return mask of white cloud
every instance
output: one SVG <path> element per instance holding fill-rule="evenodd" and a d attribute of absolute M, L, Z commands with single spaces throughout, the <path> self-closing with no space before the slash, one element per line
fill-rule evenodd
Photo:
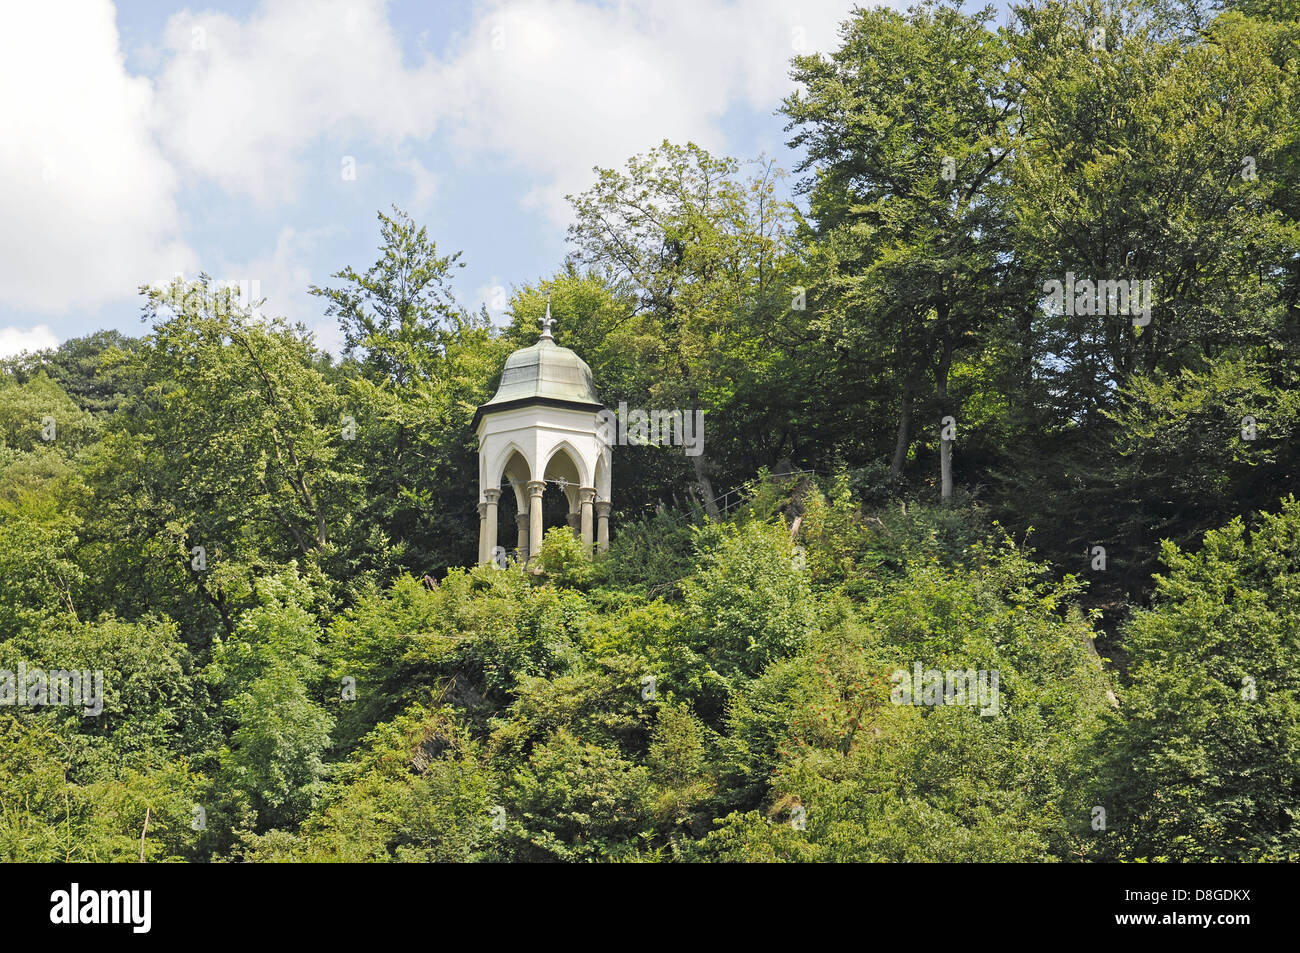
<path fill-rule="evenodd" d="M 533 171 L 536 181 L 524 204 L 543 207 L 559 225 L 569 218 L 563 195 L 587 187 L 592 165 L 619 166 L 632 154 L 643 152 L 666 138 L 678 142 L 691 140 L 717 152 L 728 149 L 719 121 L 738 103 L 756 109 L 775 109 L 790 88 L 789 61 L 796 53 L 831 47 L 851 4 L 837 0 L 810 0 L 799 5 L 773 0 L 727 3 L 716 0 L 655 0 L 645 3 L 596 6 L 571 0 L 508 0 L 487 10 L 461 45 L 461 53 L 440 71 L 441 101 L 451 106 L 452 135 L 462 155 L 496 154 Z"/>
<path fill-rule="evenodd" d="M 243 20 L 219 12 L 180 12 L 169 18 L 161 41 L 142 62 L 159 64 L 156 81 L 127 74 L 110 0 L 52 0 L 8 7 L 0 40 L 0 182 L 0 304 L 49 314 L 130 297 L 139 283 L 199 267 L 185 241 L 178 194 L 205 179 L 232 195 L 275 207 L 304 191 L 312 163 L 326 162 L 335 176 L 345 155 L 354 156 L 360 178 L 385 170 L 410 182 L 408 204 L 418 212 L 431 208 L 459 170 L 478 170 L 489 159 L 525 176 L 518 201 L 562 226 L 570 214 L 562 196 L 589 186 L 592 165 L 616 165 L 666 138 L 730 152 L 723 120 L 737 106 L 770 111 L 789 89 L 788 61 L 797 51 L 832 47 L 851 0 L 663 0 L 607 4 L 569 0 L 486 0 L 463 35 L 448 38 L 441 56 L 407 64 L 385 0 L 266 0 Z M 306 280 L 304 235 L 288 230 L 264 264 L 298 289 L 278 293 L 292 303 Z M 433 165 L 421 145 L 434 143 L 462 166 Z"/>
<path fill-rule="evenodd" d="M 0 328 L 0 358 L 12 357 L 26 351 L 37 351 L 58 346 L 59 340 L 48 325 L 43 324 L 26 329 L 11 326 Z"/>
<path fill-rule="evenodd" d="M 480 307 L 486 307 L 490 318 L 494 324 L 503 325 L 507 323 L 507 311 L 513 291 L 494 274 L 489 282 L 478 287 L 461 304 L 471 311 L 477 312 Z"/>
<path fill-rule="evenodd" d="M 433 131 L 437 111 L 432 66 L 404 69 L 401 47 L 381 0 L 269 0 L 244 24 L 224 14 L 182 12 L 168 20 L 164 45 L 171 56 L 159 80 L 157 130 L 168 149 L 187 169 L 218 182 L 226 191 L 268 202 L 293 195 L 300 187 L 304 147 L 323 136 L 334 136 L 340 141 L 340 158 L 354 149 L 343 146 L 358 137 L 389 150 L 409 137 L 427 138 Z"/>
<path fill-rule="evenodd" d="M 168 22 L 165 42 L 170 58 L 159 80 L 159 135 L 185 168 L 219 183 L 225 190 L 269 201 L 296 193 L 307 147 L 327 135 L 345 143 L 360 135 L 373 147 L 399 153 L 391 165 L 414 176 L 416 204 L 432 201 L 438 181 L 403 148 L 409 141 L 447 136 L 467 165 L 482 157 L 496 157 L 530 172 L 534 183 L 522 201 L 565 221 L 564 193 L 586 187 L 593 164 L 613 165 L 668 138 L 724 151 L 727 145 L 719 122 L 734 105 L 773 110 L 789 88 L 789 58 L 801 51 L 831 47 L 850 0 L 811 0 L 797 5 L 781 0 L 651 0 L 647 3 L 602 5 L 571 0 L 505 0 L 484 5 L 467 34 L 451 39 L 445 62 L 425 61 L 407 69 L 383 0 L 269 0 L 245 23 L 219 13 L 179 13 Z"/>
<path fill-rule="evenodd" d="M 193 255 L 178 237 L 180 216 L 175 199 L 176 179 L 148 132 L 151 84 L 126 74 L 110 0 L 8 4 L 0 38 L 0 178 L 0 303 L 47 314 L 134 295 L 136 286 L 159 275 L 192 266 Z"/>

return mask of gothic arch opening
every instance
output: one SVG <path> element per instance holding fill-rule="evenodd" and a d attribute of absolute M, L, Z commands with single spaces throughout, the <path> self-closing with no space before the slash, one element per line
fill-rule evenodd
<path fill-rule="evenodd" d="M 522 558 L 527 558 L 528 546 L 529 482 L 532 478 L 527 460 L 517 448 L 512 448 L 504 464 L 498 483 L 502 489 L 496 539 L 490 545 L 502 547 L 507 553 L 516 553 Z M 514 507 L 509 502 L 513 497 Z"/>
<path fill-rule="evenodd" d="M 546 489 L 543 499 L 543 511 L 544 523 L 547 528 L 558 525 L 568 525 L 577 535 L 579 511 L 579 489 L 583 484 L 582 469 L 575 453 L 567 444 L 560 444 L 553 453 L 546 465 L 545 472 Z"/>
<path fill-rule="evenodd" d="M 498 483 L 503 488 L 503 499 L 506 495 L 506 486 L 514 492 L 517 510 L 526 513 L 528 508 L 528 497 L 527 484 L 532 478 L 528 462 L 517 448 L 512 448 L 503 466 Z"/>

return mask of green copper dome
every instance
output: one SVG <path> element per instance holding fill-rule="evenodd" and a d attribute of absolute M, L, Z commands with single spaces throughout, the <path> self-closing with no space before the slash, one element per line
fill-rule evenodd
<path fill-rule="evenodd" d="M 486 412 L 513 407 L 535 402 L 601 409 L 602 405 L 596 392 L 590 367 L 573 351 L 555 344 L 548 331 L 535 345 L 514 351 L 506 361 L 497 392 L 493 398 L 478 408 L 476 419 Z"/>

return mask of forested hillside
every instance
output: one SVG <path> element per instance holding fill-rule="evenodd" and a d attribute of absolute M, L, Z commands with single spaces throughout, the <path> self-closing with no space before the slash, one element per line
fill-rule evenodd
<path fill-rule="evenodd" d="M 142 336 L 103 332 L 0 363 L 0 672 L 65 669 L 103 672 L 102 711 L 19 701 L 0 676 L 0 859 L 32 861 L 1265 861 L 1300 857 L 1300 422 L 1300 14 L 1293 1 L 1208 4 L 1074 0 L 1017 5 L 1008 21 L 942 4 L 856 11 L 833 54 L 792 59 L 787 154 L 739 159 L 667 141 L 593 177 L 571 201 L 570 253 L 549 276 L 516 276 L 505 328 L 458 302 L 456 235 L 435 236 L 399 208 L 379 213 L 375 261 L 346 264 L 311 293 L 345 334 L 342 354 L 324 353 L 304 327 L 256 310 L 206 278 L 141 289 Z M 507 355 L 534 342 L 549 300 L 557 340 L 588 362 L 604 404 L 705 412 L 703 453 L 654 445 L 614 447 L 611 548 L 593 558 L 566 527 L 553 528 L 530 564 L 476 566 L 478 486 L 474 410 L 494 394 Z M 929 681 L 933 672 L 971 673 L 965 698 Z"/>

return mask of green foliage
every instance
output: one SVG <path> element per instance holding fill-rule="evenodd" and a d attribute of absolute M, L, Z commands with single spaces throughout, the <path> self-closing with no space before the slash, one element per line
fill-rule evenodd
<path fill-rule="evenodd" d="M 1009 257 L 1008 167 L 1019 110 L 1006 35 L 988 29 L 992 7 L 966 16 L 956 4 L 925 3 L 903 13 L 885 8 L 857 10 L 842 27 L 842 46 L 828 56 L 813 54 L 795 57 L 792 75 L 801 87 L 782 105 L 793 133 L 790 144 L 805 153 L 798 169 L 812 173 L 800 184 L 809 197 L 810 215 L 805 225 L 822 317 L 815 326 L 825 373 L 851 394 L 866 369 L 869 386 L 845 410 L 847 421 L 870 431 L 875 454 L 891 447 L 889 432 L 871 424 L 872 417 L 898 422 L 890 474 L 896 482 L 903 476 L 909 448 L 919 439 L 940 455 L 943 498 L 951 495 L 951 443 L 940 444 L 930 423 L 950 414 L 967 426 L 966 398 L 957 372 L 989 338 L 994 315 L 1014 304 L 1020 278 L 1005 267 Z M 927 421 L 923 435 L 912 432 L 916 413 Z"/>
<path fill-rule="evenodd" d="M 568 527 L 554 527 L 546 531 L 540 550 L 536 558 L 538 567 L 555 585 L 563 587 L 582 588 L 592 577 L 591 554 L 585 550 L 583 543 Z"/>
<path fill-rule="evenodd" d="M 643 679 L 648 670 L 644 660 L 629 656 L 613 656 L 600 659 L 581 669 L 551 678 L 533 677 L 524 679 L 518 687 L 517 698 L 492 734 L 492 748 L 508 762 L 517 762 L 537 744 L 547 741 L 556 731 L 569 731 L 582 739 L 644 755 L 653 704 L 642 698 Z"/>
<path fill-rule="evenodd" d="M 703 711 L 716 716 L 730 694 L 746 679 L 754 677 L 769 664 L 800 649 L 816 624 L 816 614 L 806 573 L 797 567 L 789 536 L 782 528 L 751 522 L 739 527 L 725 526 L 715 546 L 701 550 L 695 574 L 682 582 L 684 598 L 683 624 L 667 660 L 670 687 L 697 701 Z"/>
<path fill-rule="evenodd" d="M 737 697 L 722 744 L 729 804 L 741 811 L 701 843 L 695 859 L 778 859 L 933 861 L 972 860 L 1043 860 L 1062 856 L 1082 821 L 1072 793 L 1083 779 L 1081 754 L 1099 727 L 1106 701 L 1104 677 L 1088 646 L 1089 628 L 1076 612 L 1061 612 L 1074 587 L 1036 583 L 1036 568 L 1012 548 L 974 552 L 971 565 L 961 570 L 917 565 L 894 587 L 816 638 L 805 653 L 769 668 Z M 999 712 L 989 716 L 973 705 L 896 705 L 891 694 L 896 670 L 911 676 L 918 662 L 923 669 L 999 672 Z M 804 811 L 806 834 L 793 841 L 786 832 L 797 804 Z"/>
<path fill-rule="evenodd" d="M 705 811 L 716 790 L 711 768 L 707 730 L 699 719 L 685 704 L 666 704 L 660 708 L 646 760 L 655 788 L 653 813 L 667 830 L 678 830 L 683 825 L 688 825 L 688 831 L 694 831 L 706 815 Z"/>
<path fill-rule="evenodd" d="M 586 278 L 609 286 L 596 329 L 582 342 L 610 407 L 625 399 L 633 406 L 705 411 L 707 437 L 700 454 L 689 457 L 650 448 L 620 448 L 626 507 L 664 503 L 685 491 L 687 479 L 698 485 L 688 498 L 710 507 L 717 473 L 737 481 L 788 452 L 789 434 L 783 425 L 786 413 L 815 416 L 803 406 L 803 369 L 784 345 L 784 337 L 801 334 L 807 314 L 791 307 L 799 264 L 792 245 L 794 209 L 780 194 L 784 174 L 773 160 L 758 159 L 746 170 L 734 159 L 712 155 L 695 143 L 665 143 L 628 160 L 624 169 L 598 168 L 593 186 L 570 200 L 575 220 L 569 231 L 575 265 L 587 265 L 595 274 Z M 571 272 L 555 284 L 566 290 L 580 277 Z"/>
<path fill-rule="evenodd" d="M 628 761 L 611 748 L 584 742 L 562 729 L 545 744 L 534 749 L 526 762 L 511 776 L 507 797 L 519 816 L 507 822 L 506 835 L 518 844 L 519 859 L 534 861 L 582 861 L 623 859 L 634 853 L 649 833 L 647 819 L 650 788 L 648 768 Z"/>
<path fill-rule="evenodd" d="M 217 639 L 205 678 L 223 698 L 223 711 L 231 726 L 228 743 L 219 753 L 221 767 L 216 779 L 217 789 L 245 797 L 262 822 L 273 825 L 300 818 L 311 807 L 325 769 L 323 758 L 334 720 L 316 698 L 321 674 L 319 624 L 303 606 L 311 597 L 292 566 L 285 575 L 257 580 L 258 606 L 242 614 L 230 639 Z"/>
<path fill-rule="evenodd" d="M 132 355 L 121 355 L 133 386 L 105 439 L 93 449 L 87 480 L 97 500 L 85 516 L 88 559 L 100 568 L 96 604 L 126 617 L 137 611 L 140 597 L 184 624 L 188 640 L 202 645 L 220 630 L 230 636 L 237 613 L 257 603 L 253 580 L 271 566 L 298 559 L 310 574 L 364 543 L 369 532 L 355 524 L 353 514 L 361 490 L 360 461 L 351 457 L 340 425 L 340 397 L 318 365 L 319 356 L 300 330 L 279 319 L 260 319 L 205 278 L 188 285 L 179 281 L 149 293 L 145 310 L 156 319 L 155 329 Z M 196 547 L 204 549 L 197 566 Z"/>
<path fill-rule="evenodd" d="M 143 849 L 145 861 L 160 862 L 193 859 L 192 809 L 198 781 L 184 761 L 164 760 L 134 768 L 103 763 L 91 776 L 77 777 L 86 773 L 57 731 L 46 725 L 17 718 L 0 712 L 0 857 L 7 862 L 43 863 L 66 862 L 138 862 Z"/>
<path fill-rule="evenodd" d="M 746 162 L 669 141 L 608 170 L 573 198 L 572 254 L 545 279 L 513 288 L 506 329 L 456 304 L 451 281 L 460 263 L 405 213 L 381 214 L 376 262 L 311 291 L 344 331 L 342 361 L 324 355 L 305 328 L 259 312 L 206 278 L 143 291 L 146 337 L 103 332 L 0 364 L 0 860 L 130 862 L 145 861 L 1271 861 L 1296 857 L 1300 504 L 1277 496 L 1295 483 L 1300 351 L 1300 77 L 1294 4 L 1063 1 L 1016 7 L 1005 25 L 947 2 L 851 11 L 834 50 L 794 58 L 785 113 L 801 176 L 790 203 L 775 159 Z M 471 425 L 513 348 L 530 345 L 549 300 L 561 340 L 588 360 L 605 405 L 706 412 L 704 447 L 617 446 L 610 550 L 592 556 L 565 526 L 552 527 L 528 565 L 475 566 L 478 442 Z M 1153 280 L 1153 320 L 1046 308 L 1044 283 L 1070 273 L 1092 280 Z M 16 699 L 16 668 L 102 672 L 103 711 Z M 928 673 L 978 673 L 975 698 L 945 698 Z M 930 694 L 900 697 L 918 671 Z"/>
<path fill-rule="evenodd" d="M 40 448 L 56 449 L 71 454 L 94 440 L 98 427 L 92 415 L 79 407 L 57 383 L 42 372 L 20 384 L 11 377 L 0 375 L 0 450 L 34 451 Z"/>
<path fill-rule="evenodd" d="M 516 568 L 502 570 L 482 566 L 469 571 L 454 570 L 433 590 L 409 577 L 399 578 L 388 593 L 371 592 L 330 625 L 329 664 L 334 685 L 349 677 L 356 685 L 356 700 L 341 706 L 339 739 L 347 746 L 378 724 L 414 704 L 428 704 L 431 699 L 454 704 L 479 722 L 508 702 L 520 682 L 532 676 L 547 676 L 567 670 L 577 659 L 577 647 L 586 635 L 586 607 L 581 595 L 533 585 L 532 577 Z"/>
<path fill-rule="evenodd" d="M 0 668 L 13 672 L 21 662 L 31 669 L 102 673 L 102 711 L 86 718 L 81 707 L 51 708 L 47 717 L 62 722 L 79 750 L 90 751 L 135 763 L 182 754 L 199 740 L 202 725 L 195 708 L 200 699 L 192 678 L 192 658 L 179 638 L 176 623 L 164 618 L 131 623 L 104 616 L 94 622 L 78 622 L 52 616 L 0 645 Z"/>
<path fill-rule="evenodd" d="M 86 489 L 78 474 L 60 452 L 39 450 L 15 455 L 7 461 L 0 455 L 0 642 L 37 623 L 47 613 L 66 613 L 75 621 L 87 577 L 77 557 L 81 515 Z"/>
<path fill-rule="evenodd" d="M 348 267 L 333 276 L 348 284 L 338 289 L 311 287 L 310 292 L 326 301 L 325 314 L 336 317 L 344 333 L 344 355 L 358 358 L 362 372 L 373 379 L 405 384 L 418 376 L 437 358 L 445 325 L 452 322 L 455 306 L 448 284 L 452 266 L 464 267 L 459 252 L 440 257 L 425 228 L 417 226 L 407 213 L 395 207 L 393 217 L 378 212 L 382 242 L 380 259 L 363 275 Z"/>
<path fill-rule="evenodd" d="M 415 707 L 374 730 L 361 750 L 339 768 L 338 776 L 323 790 L 320 804 L 298 833 L 279 831 L 246 837 L 240 853 L 245 861 L 344 862 L 402 861 L 407 862 L 464 862 L 491 858 L 494 833 L 491 827 L 494 783 L 482 761 L 479 747 L 448 710 Z"/>
<path fill-rule="evenodd" d="M 1170 539 L 1182 545 L 1193 544 L 1205 531 L 1230 520 L 1243 500 L 1270 500 L 1272 488 L 1283 484 L 1295 461 L 1290 448 L 1300 415 L 1300 398 L 1287 370 L 1244 357 L 1219 361 L 1198 372 L 1186 370 L 1167 378 L 1135 377 L 1126 388 L 1114 418 L 1119 429 L 1114 441 L 1123 461 L 1111 467 L 1123 481 L 1118 488 L 1130 504 L 1115 523 L 1113 533 L 1135 557 L 1130 562 L 1143 579 L 1155 568 L 1159 540 Z M 1147 487 L 1154 481 L 1162 487 L 1159 499 L 1148 499 Z"/>
<path fill-rule="evenodd" d="M 1296 370 L 1295 295 L 1297 132 L 1292 121 L 1300 89 L 1294 78 L 1295 29 L 1230 14 L 1182 23 L 1159 5 L 1123 1 L 1103 8 L 1083 3 L 1055 3 L 1022 10 L 1017 46 L 1025 77 L 1023 107 L 1035 131 L 1015 153 L 1017 245 L 1033 290 L 1072 271 L 1079 278 L 1151 280 L 1154 298 L 1150 324 L 1136 329 L 1128 314 L 1061 314 L 1035 303 L 1005 338 L 1009 357 L 1019 353 L 1023 379 L 1012 388 L 1011 452 L 997 474 L 999 506 L 1009 526 L 1036 526 L 1039 546 L 1071 570 L 1085 546 L 1101 542 L 1125 556 L 1097 595 L 1106 603 L 1147 590 L 1159 541 L 1167 535 L 1185 544 L 1237 514 L 1272 505 L 1295 462 L 1268 444 L 1291 426 L 1287 399 Z M 1248 413 L 1266 424 L 1259 448 L 1237 448 L 1228 439 Z M 1104 30 L 1105 43 L 1091 50 L 1093 30 Z"/>
<path fill-rule="evenodd" d="M 1094 795 L 1108 813 L 1108 833 L 1095 835 L 1104 854 L 1129 859 L 1193 861 L 1220 860 L 1238 861 L 1294 859 L 1300 847 L 1295 805 L 1300 783 L 1300 675 L 1300 596 L 1300 502 L 1289 496 L 1277 514 L 1261 514 L 1251 530 L 1239 519 L 1206 535 L 1200 552 L 1188 553 L 1166 543 L 1153 607 L 1136 612 L 1124 636 L 1131 663 L 1122 695 L 1122 715 L 1111 722 L 1100 746 L 1108 768 Z"/>
<path fill-rule="evenodd" d="M 617 591 L 636 590 L 648 596 L 662 595 L 671 590 L 694 569 L 695 546 L 695 528 L 701 525 L 701 512 L 696 509 L 691 511 L 663 510 L 636 520 L 629 519 L 621 523 L 617 535 L 612 541 L 608 556 L 596 565 L 597 576 L 602 585 Z"/>
<path fill-rule="evenodd" d="M 58 384 L 80 409 L 96 414 L 109 414 L 116 410 L 130 385 L 119 359 L 119 353 L 135 351 L 140 342 L 116 330 L 103 330 L 84 337 L 65 340 L 56 348 L 0 361 L 0 369 L 8 370 L 13 380 L 21 384 L 43 375 Z"/>

